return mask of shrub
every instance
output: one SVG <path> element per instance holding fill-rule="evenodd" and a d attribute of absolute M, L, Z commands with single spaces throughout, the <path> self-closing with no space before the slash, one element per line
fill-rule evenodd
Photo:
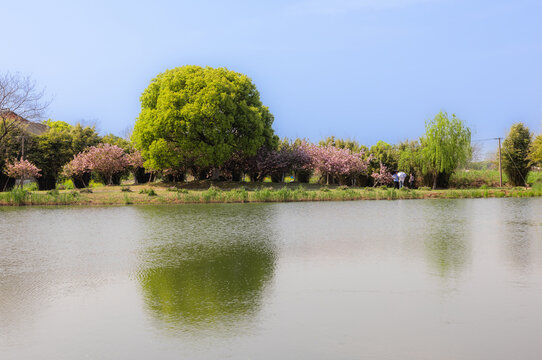
<path fill-rule="evenodd" d="M 149 196 L 157 196 L 157 193 L 153 190 L 155 189 L 150 188 L 148 189 L 144 189 L 140 190 L 139 194 L 147 194 Z"/>
<path fill-rule="evenodd" d="M 38 184 L 35 182 L 31 182 L 33 183 L 29 183 L 23 186 L 23 190 L 24 189 L 28 191 L 37 191 L 38 189 Z"/>
<path fill-rule="evenodd" d="M 67 190 L 71 190 L 76 188 L 75 187 L 73 181 L 70 179 L 66 179 L 62 184 L 63 188 Z"/>
<path fill-rule="evenodd" d="M 88 186 L 91 188 L 103 187 L 104 185 L 103 183 L 95 181 L 96 180 L 91 179 Z"/>

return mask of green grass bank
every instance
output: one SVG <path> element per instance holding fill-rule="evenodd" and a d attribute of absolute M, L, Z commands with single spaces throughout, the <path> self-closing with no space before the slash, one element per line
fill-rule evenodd
<path fill-rule="evenodd" d="M 542 196 L 542 185 L 531 188 L 492 188 L 433 190 L 425 188 L 413 190 L 407 189 L 398 190 L 390 188 L 353 188 L 340 186 L 334 187 L 321 186 L 313 184 L 302 186 L 298 184 L 265 184 L 241 186 L 237 183 L 225 183 L 191 185 L 186 187 L 173 187 L 166 184 L 160 184 L 129 186 L 100 186 L 92 189 L 78 190 L 31 191 L 18 189 L 8 192 L 0 193 L 0 205 L 7 206 L 48 205 L 113 205 L 158 204 L 228 203 L 275 202 L 328 201 L 377 200 L 420 199 L 498 198 L 507 197 L 535 197 Z"/>

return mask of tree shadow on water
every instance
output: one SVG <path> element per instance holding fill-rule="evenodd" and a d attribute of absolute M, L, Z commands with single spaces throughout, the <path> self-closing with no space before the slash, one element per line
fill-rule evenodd
<path fill-rule="evenodd" d="M 428 219 L 426 226 L 424 243 L 429 264 L 440 277 L 445 278 L 458 277 L 464 269 L 470 256 L 471 246 L 467 237 L 468 233 L 467 229 L 468 225 L 465 212 L 459 202 L 446 200 L 442 202 L 434 202 L 429 204 L 431 208 L 427 215 Z"/>

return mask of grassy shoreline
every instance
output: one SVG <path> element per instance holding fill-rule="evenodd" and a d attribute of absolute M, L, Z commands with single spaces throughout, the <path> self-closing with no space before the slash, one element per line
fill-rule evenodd
<path fill-rule="evenodd" d="M 431 190 L 422 189 L 416 190 L 405 189 L 401 190 L 377 188 L 353 188 L 337 186 L 326 187 L 313 184 L 302 185 L 296 184 L 248 184 L 230 183 L 226 182 L 213 184 L 189 184 L 179 187 L 172 187 L 165 184 L 140 185 L 132 186 L 103 186 L 95 188 L 88 192 L 76 190 L 30 191 L 16 190 L 9 192 L 0 193 L 0 206 L 63 205 L 114 205 L 225 203 L 282 202 L 325 201 L 382 200 L 415 199 L 449 199 L 472 198 L 529 197 L 537 197 L 542 196 L 542 188 L 488 188 L 466 189 Z"/>

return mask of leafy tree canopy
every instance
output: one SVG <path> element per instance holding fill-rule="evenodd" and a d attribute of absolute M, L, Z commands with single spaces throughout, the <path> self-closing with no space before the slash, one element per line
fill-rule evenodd
<path fill-rule="evenodd" d="M 273 117 L 266 106 L 262 105 L 259 94 L 255 86 L 247 76 L 224 68 L 217 68 L 193 66 L 184 66 L 165 71 L 153 79 L 141 97 L 141 112 L 135 124 L 132 140 L 147 161 L 146 165 L 160 169 L 174 164 L 178 167 L 194 165 L 219 167 L 235 153 L 253 155 L 263 146 L 272 146 L 277 141 L 272 129 Z M 172 164 L 168 157 L 180 163 Z"/>
<path fill-rule="evenodd" d="M 49 126 L 49 130 L 43 134 L 32 138 L 27 149 L 27 158 L 42 170 L 42 175 L 38 180 L 39 189 L 46 190 L 54 188 L 57 180 L 61 172 L 63 165 L 67 163 L 78 153 L 90 146 L 97 145 L 101 139 L 93 127 L 84 127 L 79 124 L 74 126 L 62 121 L 54 121 L 50 119 L 43 123 Z"/>
<path fill-rule="evenodd" d="M 516 186 L 524 186 L 526 182 L 527 176 L 530 169 L 529 152 L 532 140 L 532 135 L 527 127 L 521 123 L 517 123 L 512 126 L 506 139 L 504 140 L 502 150 L 502 163 L 503 169 L 508 176 L 511 185 Z"/>
<path fill-rule="evenodd" d="M 426 122 L 426 135 L 420 139 L 422 146 L 421 152 L 422 170 L 425 175 L 430 175 L 433 180 L 433 188 L 436 188 L 438 179 L 441 174 L 445 174 L 449 177 L 457 168 L 460 165 L 466 162 L 471 156 L 471 130 L 453 113 L 451 119 L 446 112 L 440 112 L 431 120 Z"/>

